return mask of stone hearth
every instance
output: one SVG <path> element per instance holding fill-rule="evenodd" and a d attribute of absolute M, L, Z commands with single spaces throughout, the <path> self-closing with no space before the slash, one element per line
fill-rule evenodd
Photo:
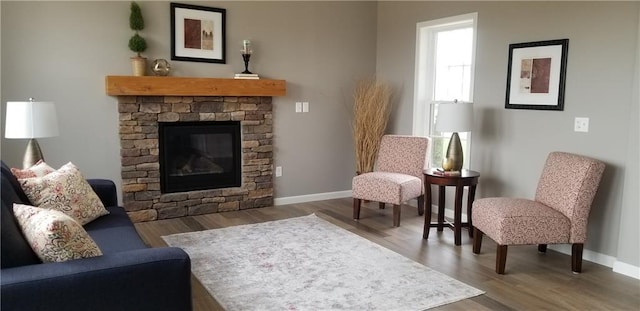
<path fill-rule="evenodd" d="M 265 96 L 118 96 L 119 130 L 121 149 L 121 167 L 123 204 L 131 219 L 136 222 L 262 207 L 273 205 L 273 132 L 272 97 Z M 242 180 L 241 187 L 171 193 L 160 193 L 160 171 L 158 141 L 158 122 L 203 121 L 229 121 L 241 121 L 242 141 Z"/>

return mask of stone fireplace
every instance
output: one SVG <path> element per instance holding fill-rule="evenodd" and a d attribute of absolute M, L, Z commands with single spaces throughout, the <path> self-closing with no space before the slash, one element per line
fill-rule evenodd
<path fill-rule="evenodd" d="M 221 93 L 225 96 L 176 96 L 174 91 L 160 90 L 153 93 L 164 92 L 170 95 L 146 95 L 149 86 L 137 87 L 134 91 L 121 89 L 124 82 L 113 79 L 118 77 L 107 77 L 107 95 L 118 95 L 119 127 L 123 205 L 132 220 L 137 222 L 271 206 L 273 202 L 273 131 L 272 96 L 260 96 L 263 91 L 254 96 L 243 96 L 246 90 L 240 89 L 237 96 L 229 96 L 217 89 L 198 90 L 193 93 Z M 182 123 L 192 125 L 217 123 L 225 124 L 238 124 L 240 134 L 239 151 L 241 168 L 239 184 L 208 189 L 184 190 L 179 188 L 169 191 L 161 184 L 168 171 L 161 168 L 160 161 L 164 157 L 160 150 L 160 127 Z M 216 166 L 226 166 L 224 156 L 212 150 L 211 163 L 217 161 Z M 142 79 L 149 84 L 157 83 L 156 77 L 122 77 L 138 83 Z M 231 83 L 231 87 L 256 81 L 228 81 L 234 79 L 206 79 L 215 82 Z M 219 141 L 220 137 L 198 138 L 209 141 L 196 143 L 203 146 Z M 210 163 L 213 179 L 222 171 Z M 284 88 L 284 80 L 271 80 L 276 82 Z M 110 83 L 119 85 L 115 92 Z M 190 78 L 167 78 L 182 81 Z M 276 93 L 284 96 L 284 89 Z M 211 150 L 218 148 L 202 147 Z M 194 168 L 183 168 L 187 171 Z"/>

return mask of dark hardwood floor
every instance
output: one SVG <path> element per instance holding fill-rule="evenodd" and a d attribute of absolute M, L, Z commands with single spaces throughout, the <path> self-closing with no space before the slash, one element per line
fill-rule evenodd
<path fill-rule="evenodd" d="M 361 218 L 357 223 L 352 218 L 352 199 L 346 198 L 330 200 L 172 219 L 136 224 L 136 228 L 148 244 L 155 247 L 166 246 L 161 236 L 177 233 L 203 230 L 303 216 L 313 213 L 326 220 L 436 270 L 484 291 L 484 295 L 439 307 L 433 310 L 640 310 L 640 281 L 614 272 L 610 268 L 587 261 L 583 261 L 583 274 L 572 274 L 570 256 L 550 250 L 544 254 L 538 252 L 536 246 L 514 246 L 509 248 L 505 275 L 499 275 L 494 272 L 496 244 L 488 238 L 484 237 L 481 255 L 472 254 L 472 242 L 464 228 L 461 246 L 454 246 L 453 232 L 449 229 L 439 233 L 433 227 L 428 240 L 422 240 L 423 217 L 418 216 L 416 208 L 406 205 L 402 207 L 401 227 L 392 228 L 392 208 L 380 210 L 376 201 L 362 205 Z M 193 278 L 193 292 L 194 310 L 223 310 L 195 278 Z"/>

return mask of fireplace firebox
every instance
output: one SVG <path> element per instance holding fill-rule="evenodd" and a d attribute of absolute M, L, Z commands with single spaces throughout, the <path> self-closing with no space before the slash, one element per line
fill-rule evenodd
<path fill-rule="evenodd" d="M 234 187 L 241 187 L 241 143 L 240 130 L 241 126 L 239 121 L 200 121 L 196 122 L 158 122 L 160 175 L 161 192 L 168 193 Z"/>

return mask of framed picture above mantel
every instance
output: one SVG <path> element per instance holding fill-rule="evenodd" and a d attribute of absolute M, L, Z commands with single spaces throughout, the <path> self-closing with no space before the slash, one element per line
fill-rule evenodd
<path fill-rule="evenodd" d="M 564 108 L 564 99 L 569 39 L 555 40 L 510 44 L 509 51 L 505 108 L 513 109 L 557 110 L 561 112 Z"/>
<path fill-rule="evenodd" d="M 207 62 L 212 63 L 226 63 L 225 56 L 225 36 L 226 10 L 224 9 L 192 5 L 175 3 L 170 3 L 171 19 L 171 59 L 179 61 Z"/>

